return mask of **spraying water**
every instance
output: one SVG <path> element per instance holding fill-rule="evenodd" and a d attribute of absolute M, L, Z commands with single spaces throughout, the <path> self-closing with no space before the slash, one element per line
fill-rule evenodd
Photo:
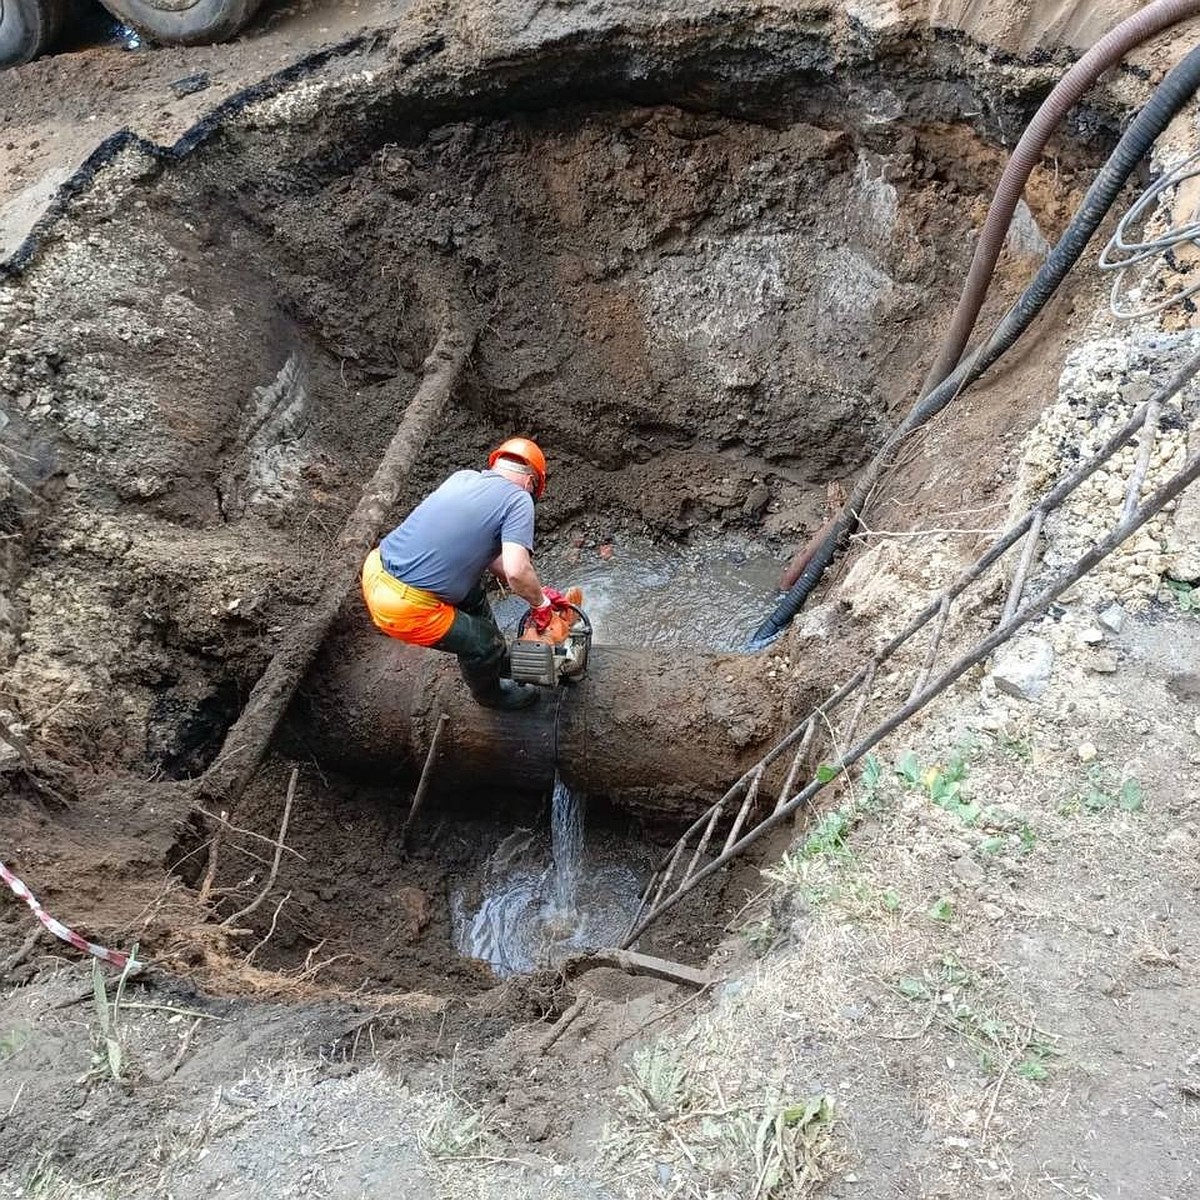
<path fill-rule="evenodd" d="M 585 829 L 583 800 L 557 779 L 552 796 L 550 832 L 511 834 L 484 863 L 477 878 L 451 892 L 451 908 L 455 946 L 462 955 L 488 962 L 499 976 L 531 972 L 575 953 L 619 944 L 638 906 L 640 882 L 653 862 L 653 848 Z M 539 559 L 539 571 L 582 586 L 597 642 L 667 647 L 685 645 L 738 649 L 776 589 L 779 565 L 765 547 L 747 552 L 742 540 L 693 538 L 685 547 L 622 534 L 601 554 L 598 548 L 550 547 Z M 517 597 L 508 597 L 493 604 L 500 627 L 511 633 L 527 606 Z"/>
<path fill-rule="evenodd" d="M 630 862 L 629 845 L 608 835 L 585 837 L 584 801 L 557 779 L 551 801 L 550 837 L 528 831 L 509 835 L 487 860 L 478 892 L 470 896 L 466 888 L 457 888 L 450 897 L 455 946 L 462 955 L 486 961 L 499 976 L 526 973 L 562 960 L 571 954 L 616 944 L 625 931 L 637 906 L 641 863 Z"/>
<path fill-rule="evenodd" d="M 584 806 L 581 798 L 576 798 L 571 789 L 556 776 L 551 803 L 551 826 L 552 860 L 554 872 L 554 904 L 558 918 L 565 919 L 576 916 L 578 904 L 578 891 L 584 853 Z"/>

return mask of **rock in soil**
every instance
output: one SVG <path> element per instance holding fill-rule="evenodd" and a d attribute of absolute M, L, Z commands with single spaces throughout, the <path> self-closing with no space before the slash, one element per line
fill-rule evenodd
<path fill-rule="evenodd" d="M 992 677 L 999 690 L 1013 696 L 1029 700 L 1037 698 L 1044 692 L 1049 682 L 1054 659 L 1054 652 L 1049 642 L 1039 637 L 1027 637 L 1002 647 L 995 656 Z"/>

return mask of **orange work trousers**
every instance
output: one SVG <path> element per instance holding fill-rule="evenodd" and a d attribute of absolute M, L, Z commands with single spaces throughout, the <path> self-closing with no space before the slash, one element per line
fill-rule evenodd
<path fill-rule="evenodd" d="M 457 610 L 429 591 L 409 586 L 387 573 L 377 547 L 368 556 L 363 565 L 361 581 L 364 600 L 375 625 L 385 633 L 407 643 L 423 646 L 433 646 L 444 638 L 454 621 Z"/>

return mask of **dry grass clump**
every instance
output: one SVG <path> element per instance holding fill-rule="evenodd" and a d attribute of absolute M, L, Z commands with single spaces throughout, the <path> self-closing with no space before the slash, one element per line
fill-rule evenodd
<path fill-rule="evenodd" d="M 663 1043 L 638 1050 L 627 1068 L 627 1082 L 618 1089 L 616 1115 L 607 1126 L 600 1146 L 599 1167 L 608 1184 L 627 1194 L 684 1196 L 702 1200 L 781 1200 L 809 1196 L 841 1161 L 832 1131 L 835 1123 L 834 1101 L 824 1092 L 797 1099 L 781 1082 L 750 1073 L 728 1072 L 690 1051 L 699 1047 Z"/>

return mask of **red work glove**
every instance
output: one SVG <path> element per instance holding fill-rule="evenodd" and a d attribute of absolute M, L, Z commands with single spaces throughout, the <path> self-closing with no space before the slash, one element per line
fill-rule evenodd
<path fill-rule="evenodd" d="M 552 588 L 543 588 L 543 606 L 548 603 L 554 612 L 564 613 L 570 611 L 571 606 L 562 593 Z"/>
<path fill-rule="evenodd" d="M 537 632 L 543 633 L 547 630 L 554 615 L 553 603 L 548 601 L 537 607 L 531 607 L 529 613 L 529 622 Z"/>

